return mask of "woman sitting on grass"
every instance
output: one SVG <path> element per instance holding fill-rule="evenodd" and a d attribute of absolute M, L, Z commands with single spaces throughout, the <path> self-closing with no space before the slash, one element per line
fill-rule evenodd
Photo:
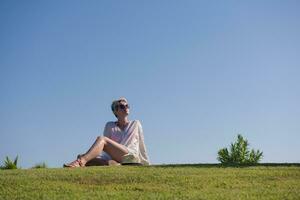
<path fill-rule="evenodd" d="M 119 165 L 120 163 L 125 164 L 131 164 L 150 165 L 144 142 L 144 138 L 141 123 L 137 120 L 132 121 L 128 120 L 129 110 L 129 106 L 127 101 L 125 98 L 121 98 L 112 102 L 111 108 L 114 114 L 118 120 L 115 122 L 108 122 L 104 129 L 103 136 L 99 136 L 94 143 L 86 153 L 81 155 L 78 155 L 76 160 L 70 163 L 64 165 L 64 167 L 79 167 L 99 165 Z"/>

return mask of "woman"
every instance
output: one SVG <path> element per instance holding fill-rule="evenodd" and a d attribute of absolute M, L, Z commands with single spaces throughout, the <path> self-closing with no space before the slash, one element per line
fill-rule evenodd
<path fill-rule="evenodd" d="M 141 123 L 137 120 L 130 121 L 128 118 L 129 112 L 129 104 L 125 98 L 121 98 L 112 102 L 111 108 L 114 114 L 118 120 L 115 122 L 110 122 L 106 123 L 103 134 L 103 136 L 99 136 L 94 143 L 86 153 L 78 156 L 76 160 L 70 163 L 64 165 L 64 167 L 81 167 L 95 165 L 99 165 L 124 164 L 128 164 L 132 163 L 144 165 L 150 165 L 144 142 L 144 138 Z"/>

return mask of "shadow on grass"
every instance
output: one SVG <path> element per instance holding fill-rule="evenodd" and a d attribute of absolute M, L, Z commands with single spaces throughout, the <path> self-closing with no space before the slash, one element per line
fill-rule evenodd
<path fill-rule="evenodd" d="M 228 164 L 226 165 L 218 163 L 199 163 L 197 164 L 167 164 L 155 165 L 151 165 L 151 167 L 161 167 L 165 168 L 172 167 L 190 167 L 209 168 L 213 168 L 220 167 L 218 168 L 235 167 L 239 168 L 248 167 L 258 166 L 273 167 L 279 166 L 290 167 L 300 167 L 300 163 L 268 163 L 250 164 Z"/>

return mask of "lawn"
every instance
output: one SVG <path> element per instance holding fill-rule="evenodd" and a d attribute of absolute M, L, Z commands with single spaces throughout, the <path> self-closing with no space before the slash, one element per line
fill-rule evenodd
<path fill-rule="evenodd" d="M 94 167 L 71 169 L 56 168 L 50 169 L 30 169 L 8 170 L 0 170 L 0 199 L 111 199 L 219 199 L 300 199 L 300 165 L 264 165 L 249 167 L 223 167 L 219 165 L 208 165 L 200 164 L 198 165 L 167 165 L 145 166 L 116 166 Z"/>

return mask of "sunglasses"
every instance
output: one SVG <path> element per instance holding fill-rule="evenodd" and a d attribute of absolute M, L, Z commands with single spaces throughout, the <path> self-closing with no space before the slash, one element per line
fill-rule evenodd
<path fill-rule="evenodd" d="M 127 108 L 129 109 L 131 107 L 127 104 L 125 105 L 121 104 L 118 106 L 120 109 L 124 109 L 123 110 Z"/>

